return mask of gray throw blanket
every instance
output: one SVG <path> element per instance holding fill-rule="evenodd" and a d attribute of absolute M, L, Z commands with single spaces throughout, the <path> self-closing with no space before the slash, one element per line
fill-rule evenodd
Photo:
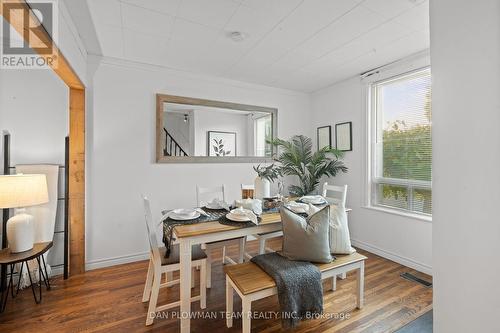
<path fill-rule="evenodd" d="M 297 326 L 301 319 L 307 317 L 311 314 L 321 314 L 323 311 L 323 291 L 321 279 L 321 272 L 316 266 L 309 262 L 293 261 L 286 258 L 276 253 L 270 253 L 254 256 L 251 260 L 274 279 L 277 286 L 279 302 L 283 328 L 289 328 Z"/>

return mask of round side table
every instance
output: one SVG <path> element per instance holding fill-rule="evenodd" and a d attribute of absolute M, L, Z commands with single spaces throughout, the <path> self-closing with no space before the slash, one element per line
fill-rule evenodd
<path fill-rule="evenodd" d="M 12 298 L 15 298 L 19 291 L 20 281 L 21 279 L 19 278 L 15 293 L 14 288 L 13 278 L 15 266 L 20 263 L 21 265 L 18 272 L 19 277 L 23 274 L 22 273 L 25 265 L 31 285 L 32 292 L 36 303 L 40 303 L 42 299 L 42 279 L 48 291 L 50 288 L 50 283 L 43 254 L 47 252 L 53 245 L 53 242 L 45 242 L 41 243 L 35 243 L 33 249 L 18 253 L 11 253 L 9 247 L 0 251 L 0 265 L 10 267 L 10 277 L 6 289 L 2 291 L 0 302 L 0 313 L 5 310 L 10 287 Z M 39 280 L 39 296 L 37 297 L 31 274 L 28 265 L 28 261 L 32 260 L 36 259 L 38 264 Z"/>

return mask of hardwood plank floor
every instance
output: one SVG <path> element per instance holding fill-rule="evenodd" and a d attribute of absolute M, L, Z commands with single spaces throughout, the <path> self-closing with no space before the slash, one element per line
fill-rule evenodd
<path fill-rule="evenodd" d="M 90 271 L 65 281 L 60 277 L 53 279 L 51 291 L 44 291 L 42 304 L 36 305 L 30 289 L 23 290 L 16 299 L 9 298 L 6 310 L 0 317 L 0 332 L 179 332 L 178 308 L 163 313 L 166 318 L 157 318 L 153 326 L 145 327 L 147 304 L 141 302 L 143 288 L 147 270 L 147 262 L 143 261 Z M 302 322 L 293 332 L 392 332 L 426 312 L 432 309 L 432 289 L 400 278 L 399 274 L 407 271 L 427 280 L 432 279 L 428 276 L 393 262 L 364 251 L 358 251 L 368 257 L 365 270 L 365 306 L 361 311 L 355 308 L 356 277 L 354 273 L 349 274 L 345 280 L 338 280 L 336 292 L 325 292 L 324 305 L 324 313 L 331 318 L 316 319 Z M 192 319 L 192 332 L 241 332 L 241 320 L 235 318 L 233 328 L 227 329 L 222 314 L 225 310 L 225 282 L 220 261 L 220 253 L 216 253 L 217 261 L 213 267 L 213 287 L 207 291 L 207 308 L 201 312 L 217 318 Z M 252 332 L 281 332 L 280 319 L 252 319 Z M 277 296 L 253 302 L 252 309 L 266 315 L 278 310 Z M 178 285 L 168 289 L 161 289 L 159 303 L 177 301 L 179 293 Z M 241 311 L 241 302 L 235 295 L 235 311 Z M 275 249 L 280 247 L 280 240 L 272 240 L 269 244 Z M 192 311 L 200 313 L 199 301 L 192 304 Z M 257 245 L 255 241 L 249 243 L 249 250 L 255 252 Z M 229 253 L 234 256 L 237 248 L 229 248 Z M 198 288 L 194 288 L 193 295 L 198 294 Z"/>

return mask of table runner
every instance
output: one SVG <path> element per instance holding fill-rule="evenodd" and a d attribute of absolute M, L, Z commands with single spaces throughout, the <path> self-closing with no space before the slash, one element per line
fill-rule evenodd
<path fill-rule="evenodd" d="M 173 234 L 173 229 L 177 226 L 201 223 L 217 221 L 221 224 L 244 228 L 254 226 L 256 225 L 251 222 L 235 222 L 230 220 L 225 217 L 228 211 L 224 209 L 218 209 L 220 210 L 204 208 L 203 209 L 209 216 L 200 215 L 200 217 L 192 220 L 176 220 L 169 218 L 163 219 L 163 242 L 166 248 L 166 252 L 165 257 L 169 257 L 171 248 L 171 244 L 174 239 Z M 262 212 L 268 214 L 274 212 L 271 210 L 267 210 Z M 258 221 L 260 222 L 260 217 L 258 217 Z"/>
<path fill-rule="evenodd" d="M 163 242 L 166 248 L 166 252 L 165 257 L 168 258 L 170 254 L 171 248 L 171 244 L 173 240 L 173 230 L 176 226 L 193 224 L 217 221 L 221 216 L 225 216 L 228 210 L 222 209 L 217 210 L 204 208 L 204 211 L 210 216 L 201 215 L 198 218 L 190 220 L 175 220 L 168 217 L 163 220 Z"/>

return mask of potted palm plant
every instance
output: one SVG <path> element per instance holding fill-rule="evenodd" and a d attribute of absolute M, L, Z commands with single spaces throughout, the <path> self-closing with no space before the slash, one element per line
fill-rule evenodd
<path fill-rule="evenodd" d="M 346 173 L 348 169 L 342 161 L 343 153 L 335 148 L 325 147 L 313 153 L 312 150 L 312 139 L 302 135 L 293 136 L 289 141 L 277 138 L 269 141 L 267 141 L 278 149 L 273 159 L 280 164 L 275 167 L 277 174 L 284 175 L 297 176 L 299 181 L 299 185 L 292 185 L 288 187 L 289 191 L 292 196 L 302 196 L 314 193 L 322 176 L 333 177 L 340 172 Z"/>

